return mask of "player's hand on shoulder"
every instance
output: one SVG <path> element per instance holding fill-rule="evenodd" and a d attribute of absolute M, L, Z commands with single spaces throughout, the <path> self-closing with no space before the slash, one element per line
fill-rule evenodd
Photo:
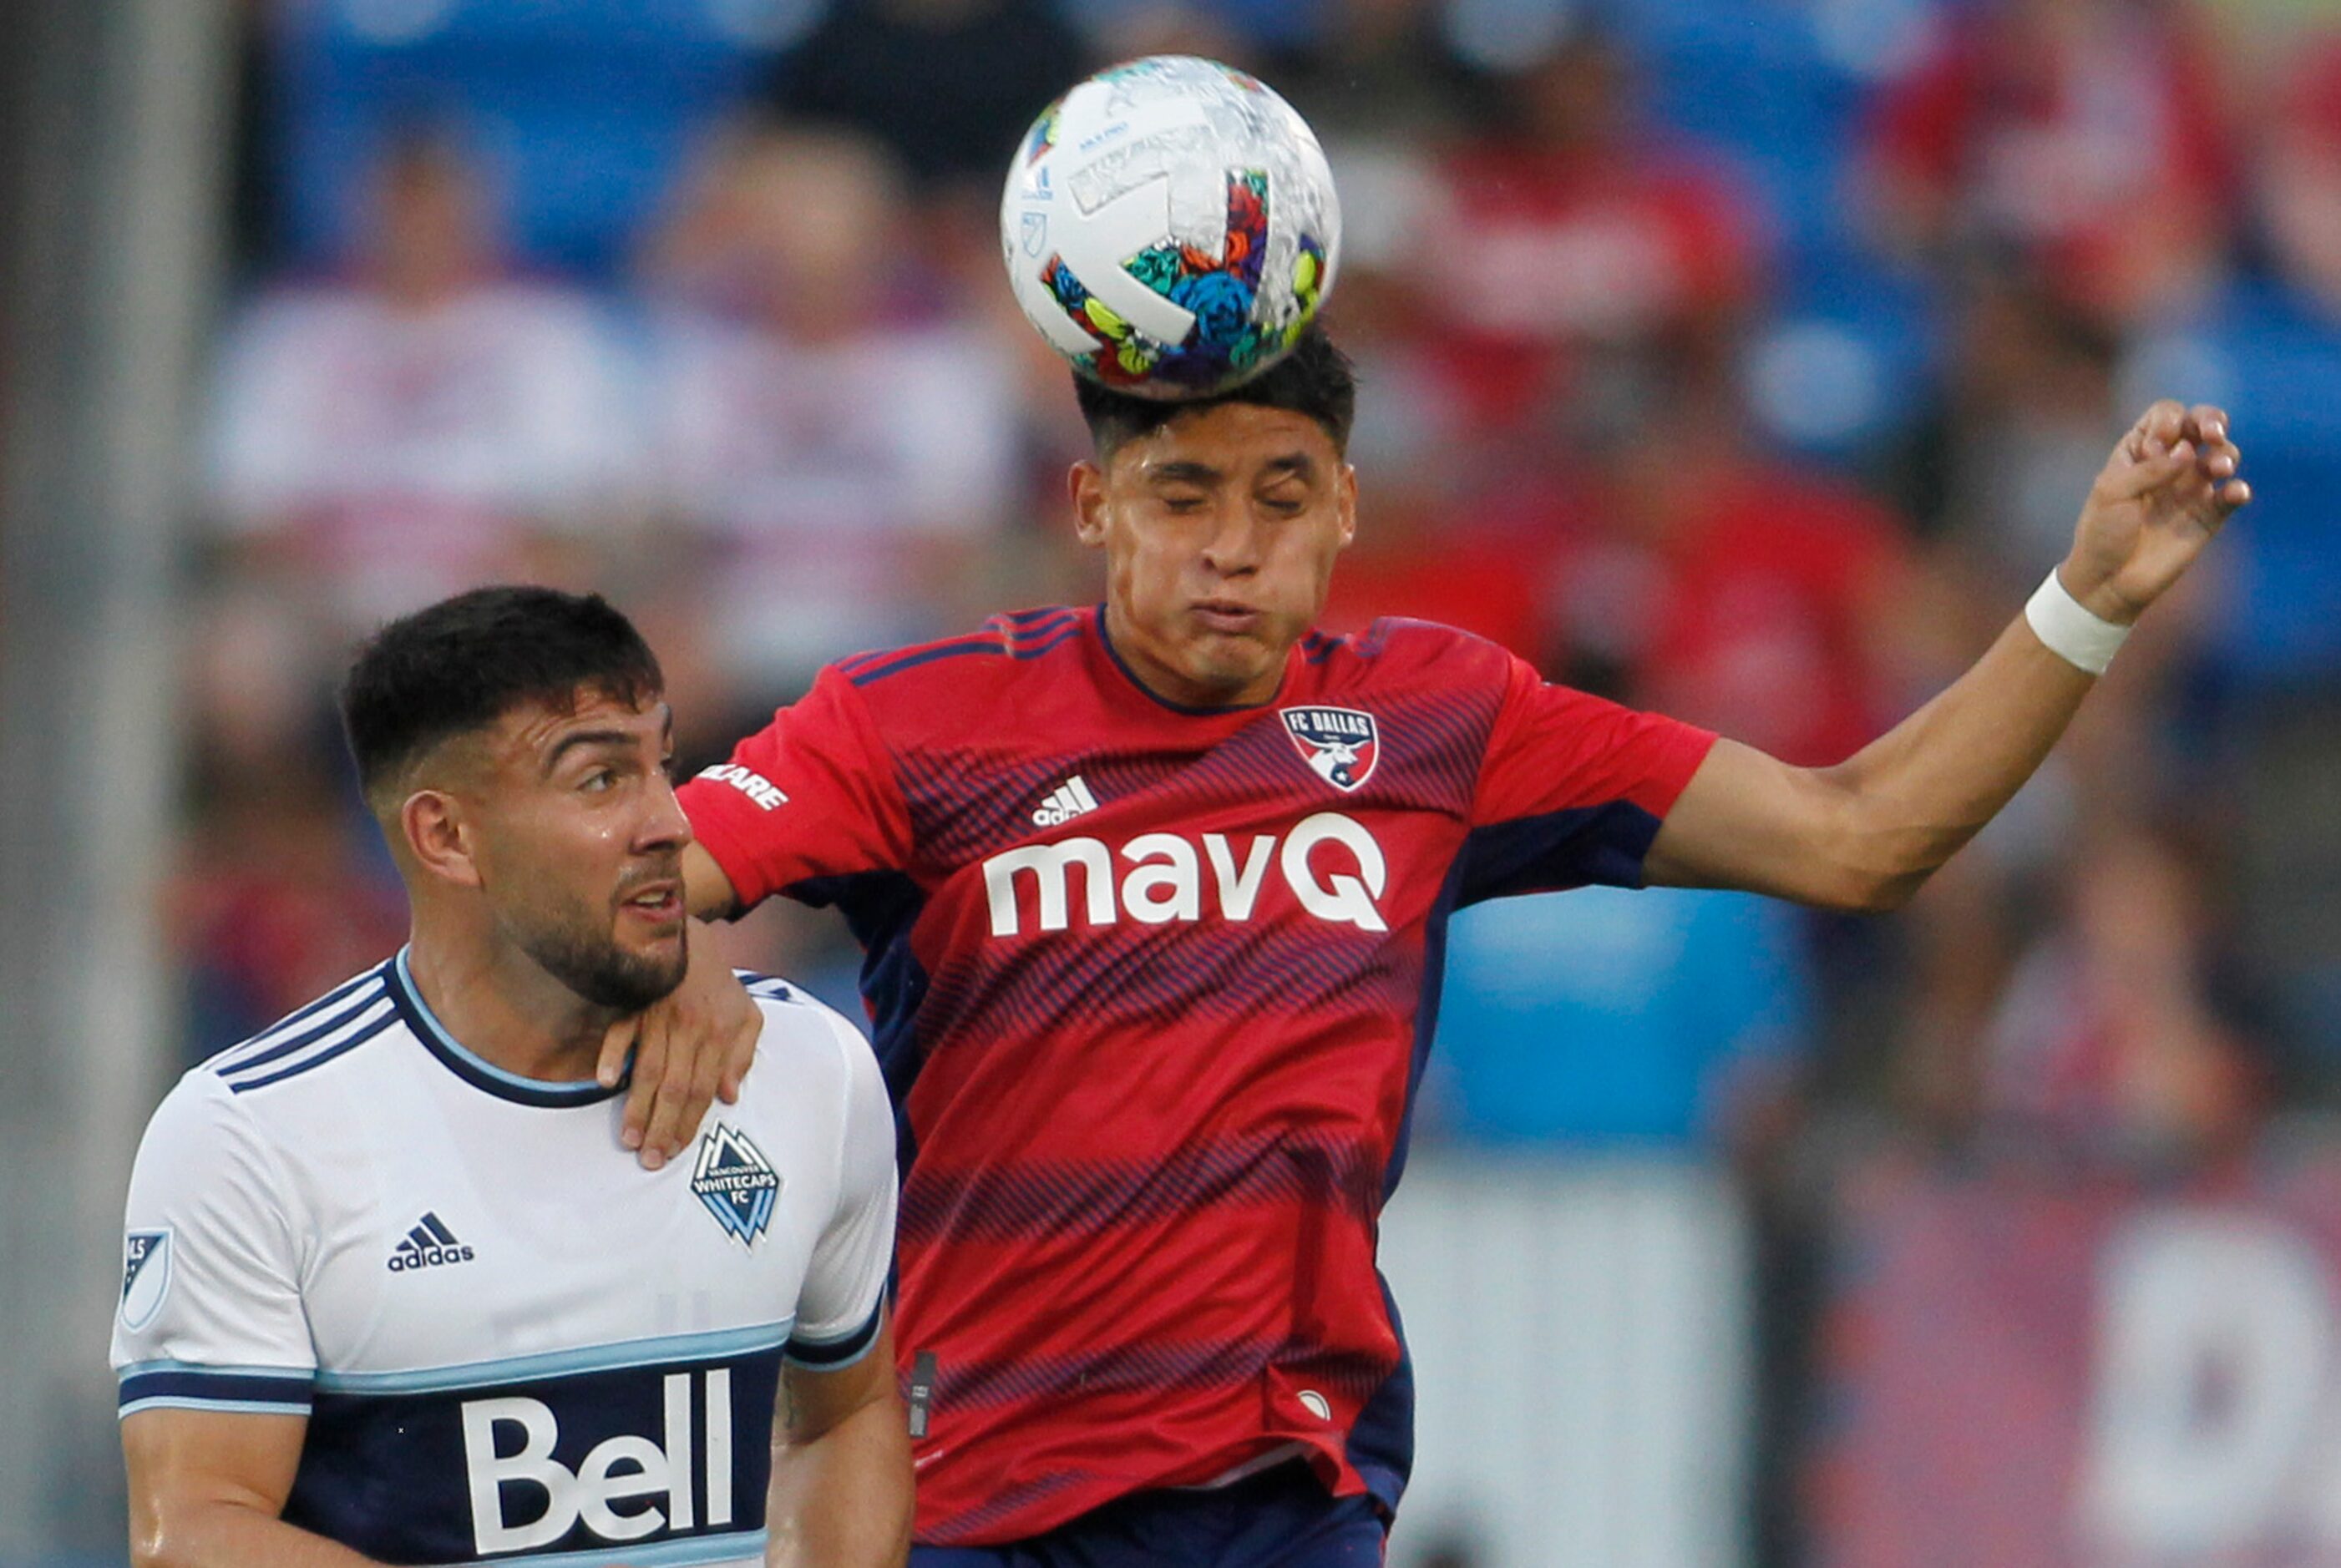
<path fill-rule="evenodd" d="M 693 921 L 686 976 L 676 990 L 643 1012 L 613 1025 L 604 1039 L 598 1071 L 604 1085 L 616 1084 L 632 1052 L 633 1075 L 622 1126 L 622 1142 L 637 1152 L 644 1167 L 656 1170 L 688 1146 L 711 1105 L 720 1097 L 726 1104 L 737 1101 L 762 1030 L 762 1014 L 722 955 L 704 926 Z"/>
<path fill-rule="evenodd" d="M 2233 512 L 2251 499 L 2250 486 L 2239 477 L 2241 457 L 2224 410 L 2167 400 L 2153 404 L 2117 442 L 2083 506 L 2072 551 L 2058 571 L 2067 590 L 2101 619 L 2127 625 L 2176 582 Z"/>

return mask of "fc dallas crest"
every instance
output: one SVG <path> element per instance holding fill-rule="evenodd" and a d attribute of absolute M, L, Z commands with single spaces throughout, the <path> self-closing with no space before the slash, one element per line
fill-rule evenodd
<path fill-rule="evenodd" d="M 1379 758 L 1378 730 L 1373 715 L 1360 710 L 1325 706 L 1304 706 L 1282 710 L 1282 717 L 1289 734 L 1313 772 L 1345 792 L 1355 791 L 1371 776 Z"/>

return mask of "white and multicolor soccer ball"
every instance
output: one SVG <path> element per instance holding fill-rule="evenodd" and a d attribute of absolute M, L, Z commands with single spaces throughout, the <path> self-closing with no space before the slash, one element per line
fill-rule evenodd
<path fill-rule="evenodd" d="M 1001 209 L 1003 252 L 1016 297 L 1026 316 L 1081 374 L 1121 391 L 1159 400 L 1212 395 L 1267 369 L 1294 343 L 1330 294 L 1339 257 L 1340 220 L 1331 174 L 1313 132 L 1287 103 L 1250 75 L 1195 56 L 1159 55 L 1112 67 L 1074 87 L 1036 120 L 1010 170 Z"/>

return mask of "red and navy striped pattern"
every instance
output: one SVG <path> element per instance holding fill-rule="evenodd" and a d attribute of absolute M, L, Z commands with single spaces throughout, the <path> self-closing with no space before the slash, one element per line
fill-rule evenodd
<path fill-rule="evenodd" d="M 1202 1483 L 1260 1454 L 1297 1443 L 1332 1488 L 1395 1503 L 1408 1467 L 1412 1384 L 1395 1315 L 1374 1268 L 1375 1220 L 1403 1165 L 1410 1109 L 1432 1029 L 1445 921 L 1456 907 L 1491 893 L 1594 879 L 1633 883 L 1659 819 L 1704 754 L 1705 737 L 1549 688 L 1493 646 L 1433 626 L 1389 621 L 1353 640 L 1312 634 L 1292 651 L 1278 699 L 1252 710 L 1180 710 L 1137 687 L 1092 610 L 1040 610 L 995 619 L 972 636 L 849 660 L 734 759 L 788 793 L 788 806 L 767 812 L 720 780 L 693 783 L 684 798 L 702 840 L 750 898 L 774 889 L 841 908 L 872 952 L 863 980 L 903 1136 L 897 1345 L 938 1360 L 928 1435 L 921 1446 L 920 1540 L 964 1545 L 1030 1538 L 1132 1491 Z M 1110 872 L 1112 898 L 1093 904 L 1085 868 L 1067 871 L 1062 928 L 1042 928 L 1031 872 L 1001 877 L 1019 918 L 1001 925 L 983 867 L 991 857 L 1079 839 Z M 1379 760 L 1354 792 L 1316 775 L 1281 714 L 1304 703 L 1370 715 Z M 1196 852 L 1192 911 L 1149 922 L 1130 901 L 1134 840 L 1167 833 Z M 1371 841 L 1370 870 L 1351 839 L 1323 839 L 1289 867 L 1284 849 L 1303 822 L 1334 817 Z M 1033 813 L 1077 775 L 1095 809 L 1037 821 Z M 1343 880 L 1372 918 L 1328 918 L 1324 888 Z M 1233 916 L 1218 862 L 1258 871 Z"/>
<path fill-rule="evenodd" d="M 984 654 L 1021 661 L 1041 658 L 1081 633 L 1085 622 L 1081 611 L 1061 609 L 992 617 L 979 632 L 900 650 L 866 653 L 840 662 L 838 667 L 854 687 L 865 687 L 901 673 L 941 660 Z"/>
<path fill-rule="evenodd" d="M 915 1167 L 903 1192 L 898 1234 L 921 1242 L 941 1235 L 991 1242 L 1061 1236 L 1175 1218 L 1203 1209 L 1300 1205 L 1343 1210 L 1370 1221 L 1380 1206 L 1380 1153 L 1360 1144 L 1253 1135 L 1178 1152 L 1160 1160 L 1035 1161 L 1013 1167 L 982 1167 L 953 1173 Z"/>

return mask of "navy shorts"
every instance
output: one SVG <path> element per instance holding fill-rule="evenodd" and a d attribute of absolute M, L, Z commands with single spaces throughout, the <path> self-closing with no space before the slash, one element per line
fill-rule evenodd
<path fill-rule="evenodd" d="M 1044 1535 L 1005 1545 L 979 1547 L 913 1547 L 909 1568 L 1381 1568 L 1388 1526 L 1370 1497 L 1332 1498 L 1305 1464 L 1292 1463 L 1232 1484 L 1205 1491 L 1155 1491 L 1131 1494 L 1067 1523 Z"/>

